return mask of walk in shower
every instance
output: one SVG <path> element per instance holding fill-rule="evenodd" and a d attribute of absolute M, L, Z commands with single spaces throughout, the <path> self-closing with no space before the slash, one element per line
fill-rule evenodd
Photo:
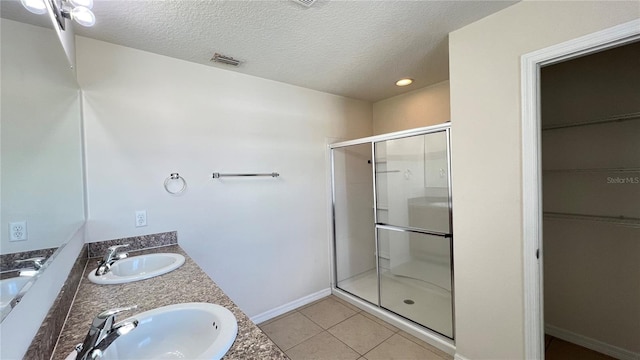
<path fill-rule="evenodd" d="M 333 243 L 334 287 L 380 308 L 400 316 L 449 338 L 454 339 L 453 316 L 453 281 L 451 184 L 450 175 L 450 125 L 445 124 L 340 143 L 330 145 L 332 168 L 333 212 Z"/>

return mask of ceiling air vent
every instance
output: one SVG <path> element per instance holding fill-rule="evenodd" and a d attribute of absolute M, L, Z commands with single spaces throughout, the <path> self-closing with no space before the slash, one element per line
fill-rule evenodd
<path fill-rule="evenodd" d="M 232 57 L 221 55 L 223 54 L 215 53 L 213 57 L 209 61 L 221 63 L 234 66 L 238 66 L 240 64 L 240 60 L 237 60 Z"/>
<path fill-rule="evenodd" d="M 310 7 L 317 1 L 315 0 L 291 0 L 294 2 L 302 5 L 306 7 Z"/>

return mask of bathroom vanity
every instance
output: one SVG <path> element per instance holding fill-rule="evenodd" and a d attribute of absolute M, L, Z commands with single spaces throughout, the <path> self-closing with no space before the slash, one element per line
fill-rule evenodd
<path fill-rule="evenodd" d="M 185 263 L 179 268 L 169 273 L 146 280 L 116 285 L 100 285 L 90 282 L 87 278 L 87 272 L 95 267 L 95 258 L 89 259 L 78 288 L 77 294 L 65 323 L 52 359 L 65 359 L 78 343 L 83 341 L 93 318 L 102 311 L 113 308 L 134 305 L 139 307 L 120 316 L 120 320 L 151 309 L 178 303 L 203 302 L 219 304 L 230 310 L 235 315 L 238 325 L 238 332 L 234 344 L 222 359 L 287 359 L 286 355 L 259 329 L 199 267 L 177 244 L 157 248 L 132 252 L 131 256 L 153 253 L 176 253 L 185 256 Z M 36 336 L 28 354 L 34 354 L 34 347 L 39 340 Z"/>

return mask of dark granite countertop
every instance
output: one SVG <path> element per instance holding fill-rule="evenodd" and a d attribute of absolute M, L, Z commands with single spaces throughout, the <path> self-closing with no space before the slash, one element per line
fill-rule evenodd
<path fill-rule="evenodd" d="M 95 268 L 95 259 L 90 259 L 83 275 L 76 297 L 64 326 L 52 359 L 65 359 L 78 343 L 82 342 L 95 315 L 107 309 L 137 304 L 138 308 L 130 313 L 123 314 L 121 319 L 155 308 L 173 304 L 191 302 L 206 302 L 219 304 L 232 311 L 238 322 L 238 336 L 224 359 L 289 359 L 229 298 L 178 245 L 173 245 L 154 249 L 132 252 L 130 256 L 160 252 L 170 252 L 184 255 L 186 260 L 183 266 L 169 273 L 149 279 L 120 285 L 99 285 L 91 283 L 87 278 L 87 272 Z"/>

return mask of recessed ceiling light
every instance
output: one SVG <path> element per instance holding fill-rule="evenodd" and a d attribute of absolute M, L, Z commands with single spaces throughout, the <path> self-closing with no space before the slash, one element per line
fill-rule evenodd
<path fill-rule="evenodd" d="M 397 86 L 406 86 L 412 84 L 413 80 L 414 79 L 408 78 L 405 78 L 398 80 L 396 83 Z"/>

